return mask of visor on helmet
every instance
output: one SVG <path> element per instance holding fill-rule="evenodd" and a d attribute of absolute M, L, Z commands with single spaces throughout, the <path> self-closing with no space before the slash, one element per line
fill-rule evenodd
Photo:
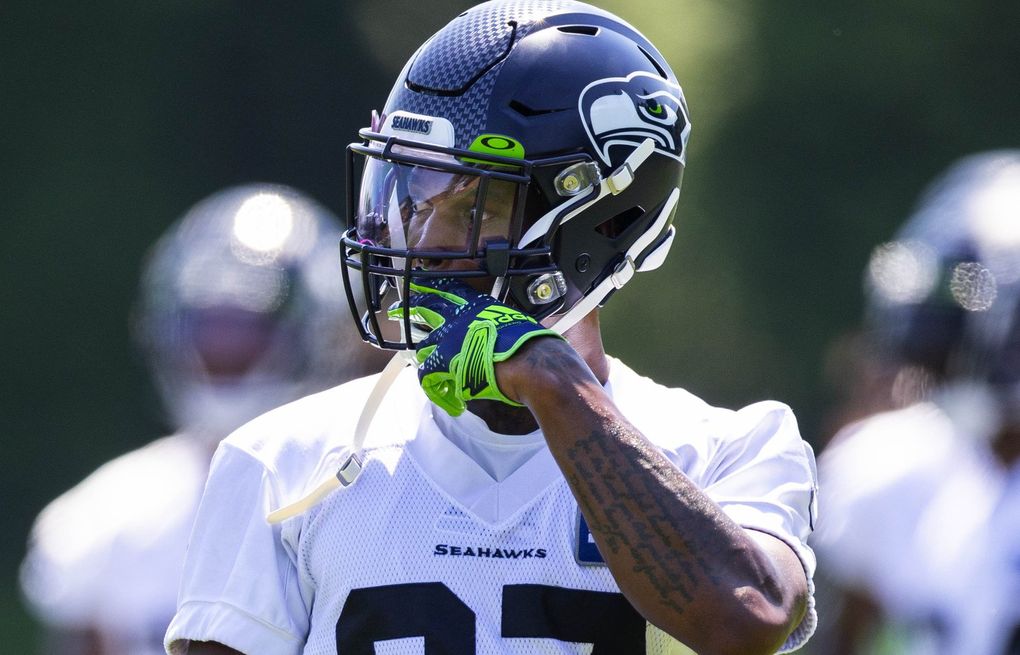
<path fill-rule="evenodd" d="M 426 270 L 446 266 L 457 259 L 470 264 L 476 270 L 484 270 L 475 259 L 489 241 L 500 239 L 508 241 L 516 237 L 512 225 L 517 202 L 517 185 L 512 182 L 464 173 L 457 173 L 371 158 L 366 163 L 356 220 L 358 238 L 363 244 L 401 252 L 412 259 L 412 270 Z M 443 257 L 433 258 L 414 256 L 440 252 Z"/>

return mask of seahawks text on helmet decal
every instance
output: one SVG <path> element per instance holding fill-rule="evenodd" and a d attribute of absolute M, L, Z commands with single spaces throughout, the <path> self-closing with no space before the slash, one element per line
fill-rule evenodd
<path fill-rule="evenodd" d="M 433 121 L 428 119 L 414 117 L 403 115 L 394 115 L 391 125 L 394 130 L 407 131 L 422 134 L 429 134 L 432 129 Z"/>
<path fill-rule="evenodd" d="M 691 129 L 682 92 L 679 86 L 653 73 L 637 71 L 625 77 L 609 78 L 594 81 L 581 92 L 579 99 L 579 110 L 587 132 L 596 151 L 604 163 L 611 164 L 610 150 L 616 146 L 636 147 L 650 137 L 654 140 L 657 152 L 684 162 L 687 137 Z"/>

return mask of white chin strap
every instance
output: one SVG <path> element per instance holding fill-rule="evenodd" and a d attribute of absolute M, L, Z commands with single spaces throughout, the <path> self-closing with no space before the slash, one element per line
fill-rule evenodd
<path fill-rule="evenodd" d="M 361 412 L 350 448 L 350 454 L 334 475 L 320 484 L 306 496 L 293 503 L 272 511 L 267 517 L 269 524 L 276 524 L 293 517 L 299 516 L 320 502 L 335 489 L 352 485 L 363 470 L 363 446 L 370 424 L 383 399 L 403 368 L 414 363 L 414 355 L 409 351 L 398 351 L 380 374 Z M 674 228 L 670 226 L 666 237 L 659 246 L 642 258 L 640 262 L 635 261 L 658 237 L 674 212 L 679 196 L 679 188 L 674 188 L 652 225 L 624 254 L 624 259 L 608 277 L 556 321 L 552 328 L 561 335 L 601 304 L 612 291 L 622 288 L 636 273 L 657 268 L 665 259 L 675 234 Z M 610 175 L 601 181 L 598 196 L 586 202 L 581 202 L 588 196 L 578 196 L 574 207 L 560 221 L 561 225 L 607 196 L 619 194 L 633 182 L 636 170 L 654 150 L 654 140 L 647 139 Z M 555 219 L 564 210 L 563 206 L 542 217 L 522 236 L 521 247 L 525 247 L 546 233 Z"/>
<path fill-rule="evenodd" d="M 403 369 L 414 361 L 413 353 L 409 351 L 398 351 L 381 372 L 363 407 L 356 426 L 350 449 L 350 454 L 337 471 L 334 476 L 329 478 L 304 497 L 293 503 L 275 510 L 267 515 L 267 521 L 271 524 L 277 524 L 289 518 L 299 516 L 320 502 L 336 488 L 349 486 L 355 482 L 363 469 L 363 445 L 372 420 L 387 392 Z"/>

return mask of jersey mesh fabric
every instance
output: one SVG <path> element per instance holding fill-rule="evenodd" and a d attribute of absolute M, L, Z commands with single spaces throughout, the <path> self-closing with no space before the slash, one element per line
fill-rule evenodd
<path fill-rule="evenodd" d="M 502 637 L 502 626 L 511 607 L 504 606 L 504 594 L 532 585 L 549 589 L 523 589 L 538 600 L 560 589 L 618 594 L 618 589 L 606 566 L 580 566 L 573 555 L 578 508 L 565 482 L 560 479 L 536 494 L 533 502 L 497 526 L 484 523 L 427 481 L 415 465 L 395 451 L 375 452 L 359 483 L 347 493 L 333 495 L 316 510 L 301 538 L 301 574 L 315 581 L 316 593 L 312 624 L 314 628 L 304 652 L 310 654 L 345 653 L 337 644 L 336 621 L 383 621 L 371 612 L 392 611 L 394 616 L 419 614 L 424 621 L 429 608 L 402 604 L 414 591 L 409 585 L 423 585 L 440 581 L 475 617 L 477 655 L 592 653 L 592 645 L 547 638 Z M 347 605 L 352 589 L 372 589 L 390 606 L 368 608 Z M 656 630 L 642 651 L 651 655 L 668 655 L 678 646 Z M 419 640 L 389 641 L 387 653 L 421 653 Z M 580 616 L 596 611 L 585 594 L 577 594 L 576 614 Z M 356 540 L 334 528 L 338 521 L 358 526 Z M 445 645 L 458 624 L 440 627 L 435 639 Z M 619 616 L 607 615 L 593 623 L 621 621 Z M 450 599 L 446 594 L 435 593 L 437 599 Z M 344 561 L 342 568 L 330 564 Z"/>

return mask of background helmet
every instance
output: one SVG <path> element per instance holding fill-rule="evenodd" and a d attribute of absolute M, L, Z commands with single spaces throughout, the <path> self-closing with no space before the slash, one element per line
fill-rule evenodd
<path fill-rule="evenodd" d="M 411 339 L 386 339 L 377 314 L 388 309 L 396 296 L 406 299 L 409 277 L 451 277 L 495 279 L 490 293 L 540 318 L 558 315 L 557 327 L 561 332 L 602 303 L 637 271 L 653 269 L 663 261 L 674 233 L 671 225 L 684 167 L 690 120 L 681 88 L 661 53 L 643 36 L 619 17 L 589 5 L 572 1 L 494 0 L 465 11 L 423 44 L 404 67 L 382 111 L 348 150 L 348 230 L 345 234 L 344 278 L 349 291 L 353 271 L 368 271 L 361 281 L 368 306 L 355 311 L 365 339 L 389 348 L 412 348 Z M 429 221 L 442 212 L 447 224 L 439 231 Z"/>
<path fill-rule="evenodd" d="M 891 242 L 875 248 L 869 264 L 866 283 L 870 324 L 879 342 L 906 363 L 921 366 L 942 378 L 979 381 L 1001 391 L 1020 389 L 1020 232 L 1020 151 L 1006 150 L 978 154 L 960 160 L 928 187 L 914 212 Z"/>
<path fill-rule="evenodd" d="M 256 415 L 310 392 L 320 390 L 369 371 L 366 356 L 374 354 L 349 327 L 346 301 L 335 269 L 340 224 L 327 210 L 293 189 L 280 185 L 255 184 L 225 189 L 199 202 L 165 232 L 146 256 L 135 320 L 135 335 L 149 363 L 161 398 L 176 428 L 220 438 Z"/>

